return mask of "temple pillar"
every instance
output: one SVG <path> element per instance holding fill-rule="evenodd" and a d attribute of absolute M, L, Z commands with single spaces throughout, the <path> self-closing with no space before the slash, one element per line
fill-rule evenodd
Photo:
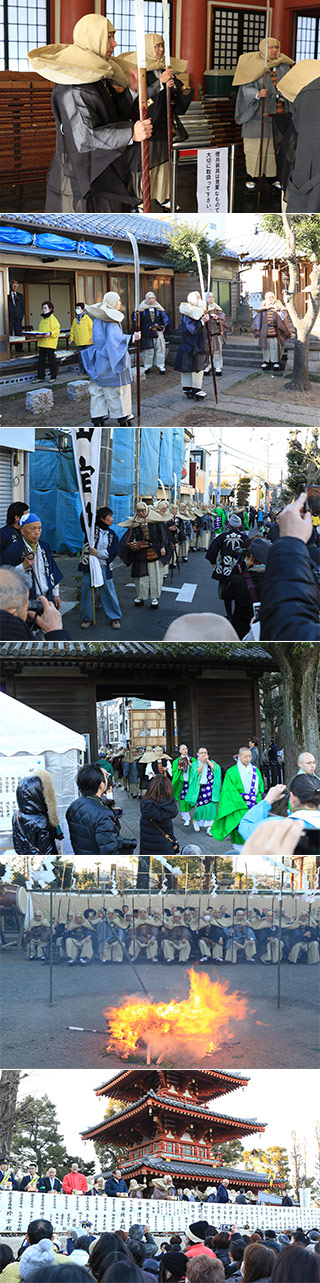
<path fill-rule="evenodd" d="M 64 0 L 51 0 L 50 25 L 50 38 L 53 43 L 71 43 L 72 37 L 73 29 L 78 20 L 86 14 L 93 12 L 99 13 L 103 12 L 100 0 L 81 0 Z"/>
<path fill-rule="evenodd" d="M 198 4 L 193 0 L 177 0 L 174 6 L 172 51 L 173 55 L 187 60 L 190 85 L 195 89 L 195 97 L 198 98 L 198 83 L 203 87 L 203 74 L 206 67 L 207 13 L 207 0 L 198 0 Z"/>
<path fill-rule="evenodd" d="M 291 58 L 292 40 L 292 11 L 284 5 L 284 0 L 273 0 L 271 30 L 271 34 L 280 41 L 281 51 Z"/>

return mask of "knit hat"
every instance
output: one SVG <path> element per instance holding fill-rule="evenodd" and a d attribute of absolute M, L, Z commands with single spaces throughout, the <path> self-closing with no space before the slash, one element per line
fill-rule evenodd
<path fill-rule="evenodd" d="M 37 1269 L 54 1264 L 55 1255 L 52 1243 L 49 1239 L 45 1238 L 40 1240 L 40 1242 L 34 1245 L 30 1245 L 23 1253 L 19 1262 L 20 1279 L 27 1279 Z"/>
<path fill-rule="evenodd" d="M 97 319 L 105 322 L 112 321 L 120 323 L 124 320 L 124 315 L 117 307 L 120 295 L 114 291 L 108 291 L 104 296 L 101 303 L 91 305 L 91 306 L 86 305 L 86 313 L 93 319 Z"/>
<path fill-rule="evenodd" d="M 271 549 L 271 544 L 266 540 L 256 535 L 251 541 L 246 550 L 247 555 L 253 555 L 255 562 L 266 565 Z"/>
<path fill-rule="evenodd" d="M 140 1241 L 144 1238 L 144 1231 L 143 1227 L 137 1223 L 134 1224 L 129 1227 L 128 1238 L 134 1238 Z"/>
<path fill-rule="evenodd" d="M 169 1251 L 165 1253 L 165 1268 L 171 1276 L 179 1280 L 185 1276 L 188 1265 L 188 1257 L 182 1252 Z"/>
<path fill-rule="evenodd" d="M 71 84 L 94 83 L 104 78 L 111 79 L 118 85 L 127 86 L 128 81 L 121 68 L 113 57 L 107 57 L 107 47 L 108 37 L 115 34 L 115 26 L 105 17 L 94 12 L 83 16 L 74 26 L 72 44 L 54 44 L 33 49 L 27 54 L 32 68 L 43 77 L 54 83 Z"/>
<path fill-rule="evenodd" d="M 302 804 L 314 801 L 315 802 L 319 792 L 310 775 L 301 774 L 297 774 L 290 783 L 289 788 L 292 793 Z"/>
<path fill-rule="evenodd" d="M 22 515 L 19 520 L 19 524 L 20 528 L 27 524 L 40 523 L 40 518 L 33 512 L 27 512 Z"/>
<path fill-rule="evenodd" d="M 210 1227 L 209 1223 L 205 1220 L 200 1220 L 200 1221 L 191 1223 L 188 1227 L 187 1232 L 187 1237 L 194 1243 L 199 1243 L 204 1242 L 207 1236 L 210 1231 Z"/>
<path fill-rule="evenodd" d="M 233 529 L 238 529 L 241 527 L 242 521 L 241 523 L 241 518 L 234 513 L 232 513 L 228 518 L 228 522 L 229 526 Z"/>

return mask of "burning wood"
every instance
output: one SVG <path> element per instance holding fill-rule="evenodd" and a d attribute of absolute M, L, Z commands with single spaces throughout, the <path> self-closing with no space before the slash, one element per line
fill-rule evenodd
<path fill-rule="evenodd" d="M 165 1056 L 173 1063 L 192 1063 L 196 1051 L 197 1063 L 217 1051 L 223 1041 L 233 1040 L 234 1034 L 234 1022 L 243 1020 L 247 1013 L 247 998 L 237 992 L 229 993 L 227 982 L 211 982 L 207 974 L 198 975 L 193 969 L 188 973 L 190 980 L 190 990 L 188 998 L 180 1002 L 173 999 L 169 1002 L 152 1003 L 141 997 L 127 998 L 119 1008 L 113 1007 L 105 1013 L 108 1021 L 108 1035 L 107 1054 L 114 1054 L 125 1059 L 144 1053 L 148 1063 L 153 1062 L 161 1063 Z"/>

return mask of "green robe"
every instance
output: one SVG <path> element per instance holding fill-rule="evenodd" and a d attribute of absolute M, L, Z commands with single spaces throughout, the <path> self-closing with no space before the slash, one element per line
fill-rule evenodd
<path fill-rule="evenodd" d="M 217 841 L 222 841 L 229 836 L 234 845 L 243 845 L 245 840 L 239 836 L 238 827 L 241 820 L 248 810 L 248 806 L 241 795 L 243 791 L 243 784 L 236 764 L 227 771 L 222 786 L 216 818 L 213 826 L 210 832 L 212 837 Z M 256 798 L 256 803 L 260 802 L 264 793 L 264 784 L 260 771 L 256 767 L 258 776 L 258 790 Z"/>
<path fill-rule="evenodd" d="M 201 786 L 201 776 L 198 775 L 198 764 L 196 760 L 192 765 L 189 782 L 188 790 L 185 801 L 189 810 L 195 806 L 197 807 L 192 818 L 197 821 L 201 819 L 214 820 L 216 815 L 221 786 L 221 769 L 218 763 L 213 761 L 208 764 L 213 767 L 214 773 L 214 778 L 211 802 L 203 806 L 196 806 L 199 795 Z"/>
<path fill-rule="evenodd" d="M 179 802 L 180 813 L 191 812 L 193 804 L 187 803 L 186 798 L 180 801 L 180 798 L 184 783 L 183 771 L 179 769 L 179 758 L 173 760 L 172 767 L 172 787 L 173 795 Z M 195 766 L 197 773 L 197 764 L 196 759 L 192 758 L 189 770 L 188 791 Z"/>

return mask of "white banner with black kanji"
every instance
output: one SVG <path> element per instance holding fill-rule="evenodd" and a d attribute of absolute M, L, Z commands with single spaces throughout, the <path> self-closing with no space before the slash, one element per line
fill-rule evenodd
<path fill-rule="evenodd" d="M 81 1222 L 88 1219 L 92 1224 L 92 1232 L 99 1233 L 106 1230 L 114 1232 L 118 1229 L 128 1231 L 132 1224 L 148 1225 L 150 1232 L 156 1235 L 169 1235 L 175 1232 L 184 1233 L 191 1222 L 205 1219 L 219 1229 L 234 1224 L 241 1228 L 248 1227 L 251 1233 L 255 1228 L 271 1228 L 278 1232 L 299 1226 L 306 1228 L 310 1223 L 310 1211 L 299 1206 L 290 1208 L 279 1205 L 245 1205 L 206 1203 L 192 1203 L 175 1200 L 153 1200 L 74 1195 L 9 1192 L 0 1191 L 0 1233 L 24 1234 L 30 1221 L 43 1217 L 50 1221 L 56 1234 L 72 1229 L 80 1230 Z M 250 1173 L 248 1173 L 248 1186 L 250 1182 Z"/>
<path fill-rule="evenodd" d="M 86 535 L 90 546 L 94 547 L 95 520 L 96 516 L 101 444 L 101 429 L 97 427 L 72 429 L 72 437 L 75 465 Z M 97 556 L 89 556 L 89 563 L 91 586 L 100 587 L 103 582 L 103 573 Z"/>

